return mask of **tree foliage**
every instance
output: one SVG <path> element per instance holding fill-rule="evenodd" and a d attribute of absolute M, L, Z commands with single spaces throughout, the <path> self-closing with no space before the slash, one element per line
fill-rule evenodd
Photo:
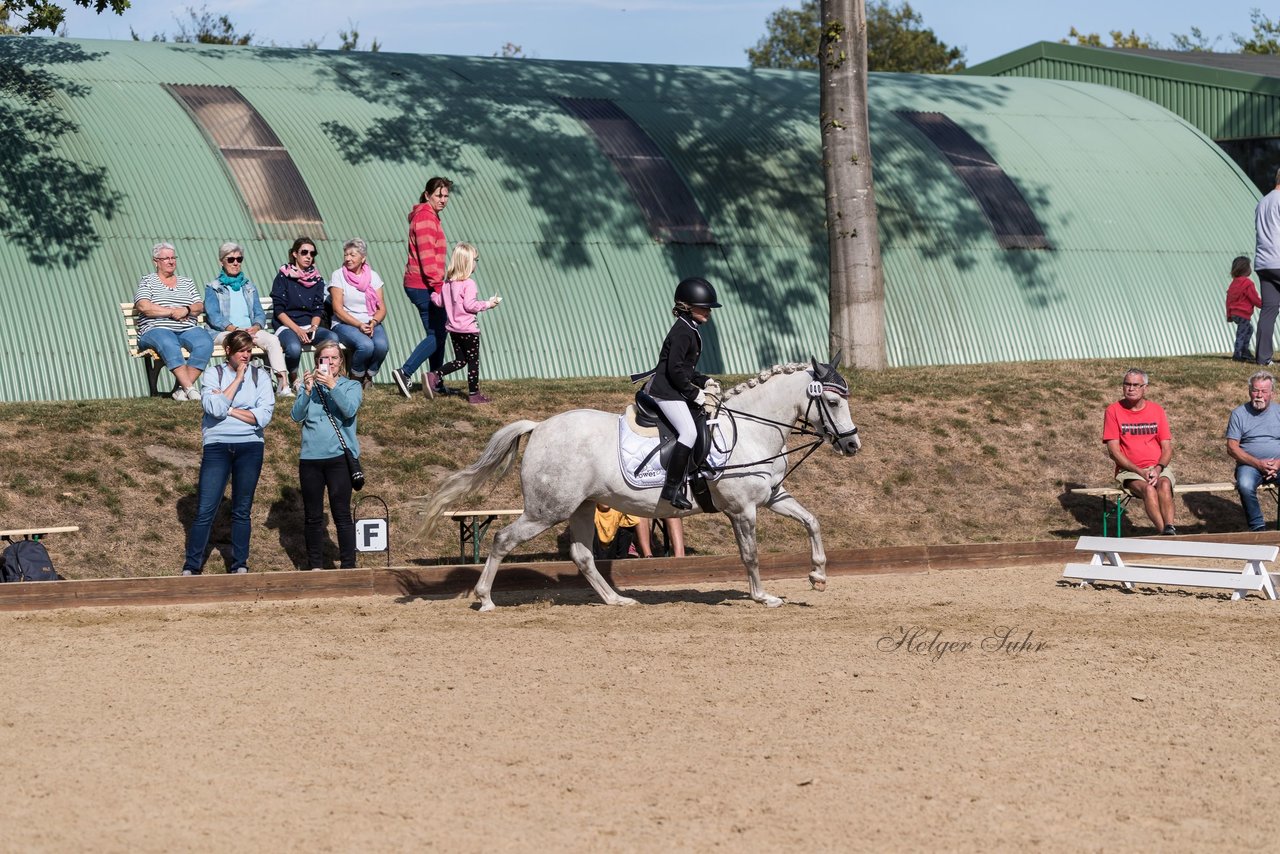
<path fill-rule="evenodd" d="M 42 31 L 57 32 L 65 20 L 65 6 L 42 0 L 0 0 L 0 19 L 5 29 L 26 34 Z M 119 16 L 131 6 L 129 0 L 72 0 L 76 5 L 88 9 L 93 9 L 98 15 L 108 10 Z"/>
<path fill-rule="evenodd" d="M 1280 54 L 1280 21 L 1273 21 L 1256 7 L 1251 14 L 1252 34 L 1248 37 L 1237 34 L 1233 35 L 1233 39 L 1239 47 L 1241 54 L 1272 55 Z"/>
<path fill-rule="evenodd" d="M 198 11 L 192 7 L 187 7 L 186 11 L 189 21 L 177 20 L 179 31 L 171 40 L 177 43 L 190 43 L 232 45 L 253 45 L 254 33 L 241 33 L 227 14 L 215 15 L 204 4 Z M 154 33 L 149 40 L 155 42 L 164 42 L 170 40 L 166 33 Z M 134 41 L 142 40 L 140 36 L 131 29 L 131 35 Z"/>
<path fill-rule="evenodd" d="M 1097 33 L 1082 33 L 1072 26 L 1067 37 L 1060 40 L 1060 44 L 1073 44 L 1083 46 L 1142 49 L 1151 49 L 1159 47 L 1151 41 L 1150 36 L 1138 36 L 1133 29 L 1127 35 L 1119 30 L 1110 31 L 1111 45 L 1103 44 L 1102 37 Z"/>
<path fill-rule="evenodd" d="M 952 73 L 965 68 L 964 50 L 946 45 L 932 31 L 923 26 L 923 19 L 906 1 L 896 5 L 887 0 L 872 0 L 866 4 L 866 50 L 869 70 L 926 73 Z M 766 33 L 753 48 L 745 49 L 752 68 L 779 68 L 819 70 L 818 54 L 822 36 L 820 25 L 820 0 L 803 0 L 798 9 L 783 8 L 772 13 L 766 23 Z"/>

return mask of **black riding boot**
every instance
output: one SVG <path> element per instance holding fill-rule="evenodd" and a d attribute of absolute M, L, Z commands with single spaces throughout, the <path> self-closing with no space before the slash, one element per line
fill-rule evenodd
<path fill-rule="evenodd" d="M 665 482 L 660 497 L 669 503 L 675 508 L 683 510 L 691 509 L 692 505 L 687 496 L 684 485 L 685 477 L 691 449 L 676 441 L 667 469 Z"/>

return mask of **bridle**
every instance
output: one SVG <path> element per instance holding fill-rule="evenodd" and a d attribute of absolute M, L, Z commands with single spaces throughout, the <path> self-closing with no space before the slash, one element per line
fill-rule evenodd
<path fill-rule="evenodd" d="M 718 473 L 730 470 L 752 467 L 781 458 L 785 458 L 794 453 L 803 452 L 802 456 L 788 467 L 779 483 L 783 481 L 803 463 L 829 438 L 834 447 L 836 442 L 858 434 L 858 428 L 854 424 L 848 431 L 840 431 L 825 407 L 818 406 L 820 430 L 813 429 L 812 410 L 822 398 L 824 392 L 829 391 L 848 400 L 848 391 L 830 383 L 824 383 L 816 379 L 808 385 L 806 392 L 808 401 L 804 415 L 795 422 L 786 423 L 732 408 L 719 401 L 713 418 L 718 419 L 722 413 L 726 414 L 733 428 L 733 438 L 727 448 L 720 447 L 716 438 L 716 430 L 711 433 L 713 446 L 727 457 L 736 446 L 738 435 L 737 418 L 778 428 L 791 436 L 803 436 L 814 437 L 811 441 L 794 448 L 785 448 L 777 454 L 751 462 L 709 467 L 711 471 Z"/>

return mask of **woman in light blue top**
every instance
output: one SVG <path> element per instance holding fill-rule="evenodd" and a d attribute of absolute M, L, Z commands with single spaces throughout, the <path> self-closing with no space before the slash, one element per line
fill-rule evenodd
<path fill-rule="evenodd" d="M 214 345 L 221 345 L 231 332 L 241 328 L 250 334 L 256 346 L 262 349 L 278 382 L 277 395 L 292 396 L 293 392 L 289 384 L 284 353 L 279 339 L 267 328 L 266 317 L 256 287 L 243 271 L 244 251 L 238 244 L 229 241 L 223 243 L 219 250 L 220 271 L 217 277 L 205 285 L 204 305 L 207 323 L 214 332 Z"/>
<path fill-rule="evenodd" d="M 236 330 L 225 339 L 226 363 L 208 367 L 201 378 L 203 452 L 197 492 L 198 508 L 187 537 L 185 561 L 181 575 L 200 575 L 203 570 L 211 527 L 228 481 L 231 481 L 232 558 L 228 572 L 246 574 L 250 540 L 252 504 L 263 461 L 264 429 L 272 417 L 275 399 L 269 374 L 256 366 L 248 366 L 254 341 L 245 330 Z"/>
<path fill-rule="evenodd" d="M 356 568 L 355 530 L 351 506 L 352 484 L 338 430 L 353 455 L 359 458 L 360 450 L 357 435 L 357 414 L 363 398 L 362 383 L 346 377 L 343 353 L 337 341 L 330 339 L 317 345 L 315 370 L 304 375 L 303 384 L 291 412 L 292 419 L 302 425 L 299 477 L 304 507 L 304 536 L 307 553 L 307 569 L 319 569 L 324 566 L 323 547 L 325 538 L 324 495 L 328 493 L 330 510 L 337 532 L 341 568 Z"/>

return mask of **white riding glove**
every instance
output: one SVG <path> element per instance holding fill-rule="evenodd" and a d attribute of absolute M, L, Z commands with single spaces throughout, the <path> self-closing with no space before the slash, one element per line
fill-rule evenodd
<path fill-rule="evenodd" d="M 721 397 L 721 386 L 719 382 L 713 378 L 707 381 L 703 386 L 703 390 L 706 394 L 717 397 Z"/>
<path fill-rule="evenodd" d="M 704 390 L 699 390 L 694 402 L 695 406 L 703 406 L 706 401 L 706 396 Z"/>

